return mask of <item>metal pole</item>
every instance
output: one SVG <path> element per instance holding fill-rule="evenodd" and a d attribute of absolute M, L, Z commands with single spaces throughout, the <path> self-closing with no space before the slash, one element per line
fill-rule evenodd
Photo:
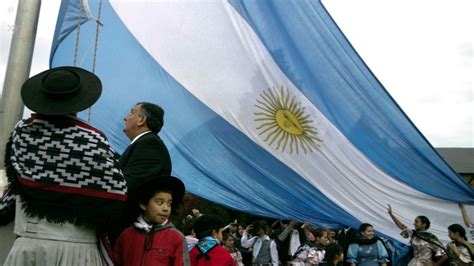
<path fill-rule="evenodd" d="M 41 4 L 41 0 L 19 0 L 14 28 L 6 72 L 3 91 L 2 102 L 2 110 L 0 110 L 0 169 L 4 169 L 4 164 L 5 146 L 12 131 L 17 122 L 22 118 L 24 106 L 21 97 L 20 90 L 23 83 L 29 76 L 33 53 L 40 8 Z"/>

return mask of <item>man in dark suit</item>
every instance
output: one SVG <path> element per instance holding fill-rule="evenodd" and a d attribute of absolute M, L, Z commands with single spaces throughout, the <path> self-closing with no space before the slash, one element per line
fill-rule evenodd
<path fill-rule="evenodd" d="M 164 110 L 156 104 L 141 102 L 135 105 L 124 119 L 125 123 L 124 132 L 132 142 L 124 152 L 119 160 L 119 165 L 127 181 L 129 197 L 134 198 L 140 185 L 149 180 L 161 176 L 169 176 L 171 173 L 171 160 L 168 150 L 158 135 L 163 125 Z"/>
<path fill-rule="evenodd" d="M 118 163 L 127 182 L 128 190 L 128 197 L 125 212 L 122 219 L 109 228 L 108 236 L 112 245 L 121 232 L 133 223 L 140 214 L 139 203 L 139 189 L 141 185 L 150 180 L 164 176 L 170 176 L 171 172 L 171 160 L 168 150 L 158 135 L 163 125 L 164 112 L 162 108 L 155 104 L 144 102 L 140 102 L 133 107 L 128 115 L 124 118 L 125 124 L 123 131 L 132 142 L 120 157 Z"/>

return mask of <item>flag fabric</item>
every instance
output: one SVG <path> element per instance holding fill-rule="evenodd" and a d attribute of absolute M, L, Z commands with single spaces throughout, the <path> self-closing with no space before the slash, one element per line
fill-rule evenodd
<path fill-rule="evenodd" d="M 160 134 L 170 151 L 173 164 L 173 173 L 184 181 L 189 192 L 232 208 L 258 215 L 279 218 L 294 218 L 327 227 L 347 226 L 358 227 L 361 222 L 370 222 L 381 234 L 403 241 L 386 211 L 388 203 L 403 223 L 410 226 L 417 215 L 425 215 L 431 219 L 431 231 L 447 242 L 447 226 L 462 221 L 457 202 L 474 205 L 474 190 L 444 161 L 403 112 L 351 46 L 320 1 L 127 1 L 113 0 L 101 2 L 71 0 L 62 2 L 51 55 L 51 66 L 72 65 L 76 54 L 77 66 L 93 69 L 103 82 L 103 95 L 91 110 L 92 123 L 106 133 L 117 150 L 123 150 L 130 143 L 122 131 L 124 125 L 123 118 L 135 103 L 145 101 L 159 104 L 165 111 L 165 124 Z M 95 33 L 100 10 L 100 24 L 99 39 Z M 80 23 L 80 33 L 77 39 L 77 27 Z"/>

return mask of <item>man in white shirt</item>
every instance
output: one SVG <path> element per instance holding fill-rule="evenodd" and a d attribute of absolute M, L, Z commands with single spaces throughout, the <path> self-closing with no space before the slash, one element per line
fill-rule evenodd
<path fill-rule="evenodd" d="M 264 220 L 255 222 L 247 227 L 243 234 L 241 239 L 241 243 L 242 247 L 247 248 L 252 248 L 252 265 L 270 265 L 277 266 L 279 262 L 278 258 L 278 254 L 277 247 L 276 243 L 266 234 L 267 228 L 266 222 Z M 249 235 L 249 231 L 252 231 L 255 236 L 251 237 Z"/>

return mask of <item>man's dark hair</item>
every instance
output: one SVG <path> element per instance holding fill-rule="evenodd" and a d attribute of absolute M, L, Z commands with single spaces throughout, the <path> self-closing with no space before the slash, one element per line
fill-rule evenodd
<path fill-rule="evenodd" d="M 263 229 L 265 231 L 265 235 L 266 234 L 268 230 L 267 229 L 267 224 L 265 220 L 257 220 L 259 221 L 255 221 L 252 223 L 253 227 L 253 234 L 257 235 L 260 230 L 261 229 Z"/>
<path fill-rule="evenodd" d="M 425 216 L 419 216 L 416 218 L 420 219 L 421 223 L 425 224 L 426 226 L 425 230 L 426 229 L 429 229 L 430 225 L 430 220 Z"/>
<path fill-rule="evenodd" d="M 147 102 L 140 102 L 136 104 L 141 106 L 141 115 L 146 116 L 146 123 L 149 129 L 154 133 L 159 133 L 164 123 L 164 110 L 159 106 L 155 104 Z"/>

